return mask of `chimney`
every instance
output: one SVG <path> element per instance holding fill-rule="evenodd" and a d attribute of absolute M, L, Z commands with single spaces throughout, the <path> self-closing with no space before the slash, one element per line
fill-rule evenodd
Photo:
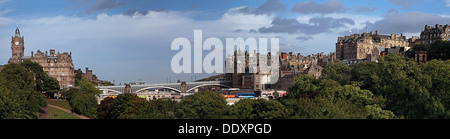
<path fill-rule="evenodd" d="M 53 56 L 55 54 L 55 50 L 54 49 L 50 49 L 50 55 Z"/>

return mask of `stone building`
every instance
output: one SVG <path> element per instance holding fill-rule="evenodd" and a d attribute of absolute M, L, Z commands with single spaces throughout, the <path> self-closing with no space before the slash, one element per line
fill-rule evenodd
<path fill-rule="evenodd" d="M 9 63 L 17 63 L 22 62 L 22 58 L 24 57 L 24 37 L 22 36 L 20 36 L 20 30 L 17 28 L 15 31 L 15 36 L 12 37 L 11 41 L 11 45 L 12 55 L 8 62 Z"/>
<path fill-rule="evenodd" d="M 313 54 L 306 56 L 302 56 L 300 53 L 296 54 L 291 53 L 287 53 L 281 52 L 280 62 L 281 66 L 280 68 L 281 72 L 280 77 L 277 83 L 270 85 L 270 89 L 285 90 L 291 87 L 294 79 L 298 76 L 304 74 L 308 74 L 313 76 L 318 79 L 321 75 L 322 71 L 328 63 L 334 62 L 336 59 L 336 53 L 333 52 L 327 55 L 323 53 Z"/>
<path fill-rule="evenodd" d="M 375 61 L 380 54 L 380 50 L 384 50 L 385 48 L 398 47 L 405 47 L 409 50 L 410 42 L 416 42 L 417 36 L 411 39 L 407 39 L 407 37 L 402 35 L 395 34 L 387 35 L 381 35 L 377 30 L 375 33 L 371 32 L 370 33 L 356 34 L 352 34 L 351 36 L 339 37 L 336 44 L 336 55 L 337 59 L 344 61 L 350 61 L 354 63 L 360 61 Z"/>
<path fill-rule="evenodd" d="M 437 40 L 441 40 L 450 41 L 450 27 L 447 23 L 445 26 L 437 24 L 436 24 L 434 28 L 430 26 L 426 25 L 424 30 L 421 32 L 420 37 L 420 42 L 423 44 L 430 44 Z"/>
<path fill-rule="evenodd" d="M 46 50 L 44 54 L 39 49 L 35 55 L 32 50 L 31 56 L 24 56 L 24 37 L 20 35 L 20 30 L 17 28 L 15 32 L 15 36 L 12 37 L 11 43 L 12 55 L 8 62 L 9 63 L 19 63 L 25 60 L 30 60 L 34 62 L 38 63 L 43 67 L 43 71 L 47 73 L 50 76 L 58 80 L 61 88 L 68 88 L 74 86 L 74 65 L 73 65 L 71 53 L 63 52 L 65 53 L 56 53 L 55 50 L 51 49 L 49 54 Z"/>
<path fill-rule="evenodd" d="M 233 82 L 233 86 L 234 88 L 238 88 L 252 90 L 263 90 L 264 88 L 264 84 L 268 82 L 269 82 L 270 74 L 264 73 L 262 73 L 258 67 L 255 69 L 250 69 L 250 64 L 254 63 L 258 66 L 260 62 L 265 62 L 270 63 L 270 59 L 271 54 L 270 53 L 266 56 L 268 60 L 261 60 L 257 58 L 257 60 L 253 62 L 253 58 L 259 57 L 259 53 L 251 53 L 239 51 L 235 51 L 233 55 L 229 55 L 227 58 L 228 60 L 226 61 L 232 61 L 229 59 L 233 59 L 234 63 L 227 63 L 226 67 L 232 67 L 230 66 L 234 66 L 233 73 L 228 73 L 226 78 L 232 80 Z M 239 56 L 245 57 L 245 60 L 243 61 L 238 60 L 237 57 L 241 57 Z M 250 72 L 250 70 L 256 70 L 256 72 Z M 238 64 L 242 64 L 245 66 L 238 66 Z"/>
<path fill-rule="evenodd" d="M 426 24 L 424 30 L 420 33 L 420 38 L 416 36 L 413 36 L 407 40 L 406 36 L 396 34 L 386 35 L 379 35 L 377 30 L 374 35 L 372 32 L 368 33 L 358 34 L 353 34 L 349 36 L 342 37 L 338 37 L 338 40 L 336 44 L 336 53 L 337 59 L 339 59 L 350 64 L 359 62 L 360 61 L 375 61 L 377 57 L 381 54 L 386 53 L 390 53 L 386 50 L 403 50 L 403 52 L 407 52 L 411 48 L 418 44 L 423 44 L 428 45 L 432 43 L 437 40 L 450 41 L 450 27 L 448 24 L 442 25 L 437 24 L 433 27 Z"/>
<path fill-rule="evenodd" d="M 75 78 L 78 78 L 85 79 L 93 83 L 98 86 L 112 85 L 111 83 L 107 81 L 99 80 L 97 76 L 94 74 L 93 73 L 92 69 L 91 71 L 87 66 L 85 69 L 85 73 L 80 69 L 74 71 L 75 76 L 79 76 Z"/>
<path fill-rule="evenodd" d="M 425 51 L 415 51 L 415 54 L 414 57 L 415 55 L 414 59 L 416 63 L 417 61 L 417 64 L 421 64 L 426 62 L 427 60 L 427 52 Z"/>
<path fill-rule="evenodd" d="M 326 64 L 333 62 L 336 58 L 335 53 L 330 53 L 328 56 L 323 53 L 314 54 L 306 56 L 302 56 L 300 53 L 296 54 L 283 52 L 280 52 L 275 55 L 273 55 L 269 52 L 267 55 L 267 60 L 263 59 L 257 59 L 256 66 L 263 62 L 267 62 L 267 65 L 270 65 L 272 56 L 277 56 L 279 61 L 279 78 L 277 83 L 271 85 L 267 83 L 270 82 L 270 73 L 262 73 L 258 66 L 255 73 L 249 73 L 250 69 L 249 64 L 252 62 L 250 57 L 255 56 L 259 57 L 260 53 L 252 53 L 236 51 L 235 50 L 234 55 L 229 55 L 227 59 L 233 58 L 235 63 L 227 63 L 226 66 L 231 66 L 231 64 L 234 64 L 234 73 L 227 73 L 226 79 L 233 80 L 233 88 L 247 89 L 255 91 L 265 90 L 270 88 L 273 89 L 279 89 L 286 90 L 292 84 L 293 78 L 299 75 L 304 74 L 309 74 L 317 78 L 321 77 L 321 72 Z M 245 61 L 238 61 L 236 56 L 245 56 Z M 245 66 L 241 67 L 236 66 L 241 63 L 245 63 Z M 243 73 L 238 73 L 239 70 Z"/>

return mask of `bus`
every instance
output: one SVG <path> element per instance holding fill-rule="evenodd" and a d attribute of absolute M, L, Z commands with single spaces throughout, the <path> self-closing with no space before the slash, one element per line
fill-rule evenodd
<path fill-rule="evenodd" d="M 255 98 L 255 93 L 238 93 L 237 96 L 237 98 Z"/>
<path fill-rule="evenodd" d="M 224 98 L 236 98 L 236 95 L 223 95 Z"/>
<path fill-rule="evenodd" d="M 117 98 L 118 95 L 117 94 L 109 93 L 105 96 L 108 98 L 113 98 L 113 99 Z"/>

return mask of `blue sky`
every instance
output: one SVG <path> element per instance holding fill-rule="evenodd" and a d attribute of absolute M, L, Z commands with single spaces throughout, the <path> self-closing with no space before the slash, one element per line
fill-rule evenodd
<path fill-rule="evenodd" d="M 174 83 L 177 79 L 188 81 L 209 76 L 208 74 L 174 74 L 171 70 L 170 64 L 172 57 L 178 52 L 170 50 L 171 42 L 178 37 L 185 37 L 192 41 L 194 29 L 203 29 L 203 39 L 210 37 L 216 37 L 223 40 L 227 37 L 241 37 L 245 38 L 276 37 L 280 38 L 280 51 L 291 51 L 305 55 L 323 52 L 327 53 L 335 51 L 335 43 L 338 36 L 349 35 L 350 30 L 354 33 L 365 31 L 365 26 L 370 31 L 379 30 L 381 34 L 402 33 L 408 37 L 418 36 L 425 25 L 444 24 L 450 23 L 450 0 L 319 0 L 315 1 L 305 0 L 126 0 L 0 0 L 0 56 L 0 64 L 6 64 L 11 55 L 10 40 L 18 23 L 22 34 L 25 38 L 25 56 L 31 55 L 31 51 L 55 49 L 60 52 L 73 52 L 74 67 L 83 69 L 88 66 L 100 79 L 112 81 L 116 83 L 132 82 L 140 79 L 152 83 L 166 82 L 169 76 Z"/>

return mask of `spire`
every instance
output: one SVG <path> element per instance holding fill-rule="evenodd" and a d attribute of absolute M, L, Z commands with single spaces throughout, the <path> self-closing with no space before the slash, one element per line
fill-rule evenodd
<path fill-rule="evenodd" d="M 20 32 L 18 27 L 17 27 L 15 32 L 15 36 L 18 37 L 20 37 Z"/>

